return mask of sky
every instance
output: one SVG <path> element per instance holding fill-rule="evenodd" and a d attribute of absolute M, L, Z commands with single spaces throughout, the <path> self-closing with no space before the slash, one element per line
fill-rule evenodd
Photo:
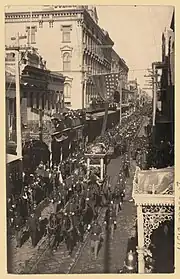
<path fill-rule="evenodd" d="M 111 38 L 114 42 L 114 48 L 118 55 L 124 59 L 129 68 L 129 79 L 133 79 L 137 78 L 141 88 L 145 88 L 148 80 L 143 76 L 148 72 L 145 70 L 140 70 L 150 68 L 153 61 L 161 61 L 161 41 L 162 33 L 165 29 L 165 27 L 169 27 L 171 19 L 173 8 L 172 6 L 165 6 L 159 6 L 96 6 L 99 19 L 99 25 L 108 32 Z"/>
<path fill-rule="evenodd" d="M 122 5 L 116 6 L 102 5 L 100 6 L 96 6 L 99 20 L 99 26 L 107 31 L 114 42 L 114 48 L 121 58 L 123 58 L 129 68 L 129 79 L 133 79 L 137 78 L 141 88 L 147 88 L 146 83 L 147 78 L 143 76 L 147 73 L 147 68 L 151 68 L 152 61 L 161 61 L 161 42 L 162 32 L 169 27 L 173 11 L 173 7 L 164 5 L 151 6 L 147 5 L 141 6 L 138 5 L 134 6 L 126 6 Z M 35 10 L 42 9 L 42 6 L 7 6 L 6 10 L 14 10 L 18 11 L 29 10 Z"/>

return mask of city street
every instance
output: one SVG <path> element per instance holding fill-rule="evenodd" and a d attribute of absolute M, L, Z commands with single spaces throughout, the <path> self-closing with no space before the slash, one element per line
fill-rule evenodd
<path fill-rule="evenodd" d="M 85 240 L 85 244 L 81 252 L 80 249 L 80 244 L 74 249 L 72 257 L 69 257 L 64 243 L 60 244 L 59 250 L 52 254 L 48 251 L 46 254 L 38 264 L 35 273 L 41 273 L 45 274 L 56 273 L 103 273 L 104 265 L 104 245 L 102 244 L 97 261 L 91 259 L 90 250 L 90 241 L 86 242 Z M 115 232 L 115 237 L 110 243 L 110 269 L 111 273 L 116 273 L 118 268 L 122 268 L 126 254 L 128 245 L 128 240 L 131 236 L 134 231 L 134 226 L 136 218 L 136 208 L 131 200 L 133 175 L 134 175 L 134 164 L 131 171 L 131 177 L 127 179 L 126 190 L 126 195 L 122 206 L 122 210 L 119 214 L 117 220 L 117 228 Z M 112 159 L 108 166 L 108 175 L 112 178 L 119 173 L 120 164 L 122 163 L 122 157 L 115 158 L 117 159 Z M 105 209 L 103 208 L 100 218 L 100 224 L 104 219 Z M 112 183 L 112 187 L 114 186 Z M 75 261 L 76 263 L 74 267 Z"/>
<path fill-rule="evenodd" d="M 175 89 L 175 24 L 174 20 L 175 10 L 173 6 L 159 5 L 155 6 L 147 5 L 25 5 L 7 5 L 4 10 L 5 34 L 5 93 L 6 157 L 6 197 L 7 273 L 12 274 L 96 274 L 157 273 L 174 271 L 174 209 L 175 201 L 174 162 L 174 138 L 175 116 L 174 111 Z M 52 42 L 50 48 L 47 47 L 47 41 Z"/>
<path fill-rule="evenodd" d="M 117 218 L 117 228 L 115 231 L 114 239 L 110 240 L 109 263 L 109 273 L 117 273 L 117 270 L 123 267 L 123 265 L 126 255 L 128 244 L 128 239 L 133 235 L 131 235 L 134 231 L 134 226 L 136 218 L 136 208 L 133 202 L 128 201 L 133 197 L 131 196 L 132 190 L 132 182 L 133 180 L 134 168 L 131 173 L 131 178 L 127 179 L 126 190 L 126 195 L 124 199 L 124 202 L 122 206 L 122 210 L 119 214 Z M 83 251 L 75 267 L 74 268 L 72 273 L 104 273 L 104 261 L 105 251 L 104 253 L 105 246 L 103 243 L 101 248 L 99 252 L 98 258 L 96 261 L 91 258 L 90 251 L 90 240 L 86 247 Z M 108 167 L 108 174 L 112 177 L 118 174 L 120 163 L 121 165 L 121 158 L 119 158 L 112 160 Z"/>
<path fill-rule="evenodd" d="M 16 273 L 26 272 L 26 265 L 33 267 L 33 273 L 70 273 L 72 267 L 72 273 L 81 273 L 84 269 L 86 273 L 97 273 L 97 271 L 103 273 L 104 265 L 104 253 L 105 245 L 102 244 L 97 261 L 91 260 L 90 249 L 90 241 L 85 241 L 83 250 L 79 244 L 74 249 L 72 257 L 70 257 L 66 251 L 66 247 L 64 243 L 61 243 L 59 248 L 55 253 L 49 252 L 47 238 L 47 236 L 43 237 L 35 248 L 32 247 L 31 240 L 29 239 L 24 243 L 20 249 L 16 247 L 16 242 L 15 238 L 11 238 L 12 248 L 12 258 L 13 272 Z M 118 268 L 122 268 L 127 251 L 128 241 L 133 231 L 136 217 L 136 208 L 131 200 L 132 196 L 132 184 L 135 168 L 135 162 L 131 160 L 131 167 L 130 178 L 127 179 L 126 186 L 126 193 L 122 207 L 122 209 L 117 218 L 117 227 L 114 239 L 110 241 L 110 270 L 112 273 L 116 273 Z M 120 157 L 111 160 L 107 168 L 107 173 L 110 178 L 110 182 L 112 189 L 115 186 L 120 167 L 122 164 L 122 157 Z M 52 203 L 49 204 L 41 213 L 41 218 L 48 218 L 53 211 Z M 146 118 L 143 119 L 142 125 L 138 132 L 138 136 L 144 135 L 144 128 L 148 122 Z M 101 221 L 104 220 L 105 209 L 103 207 L 100 217 Z M 44 253 L 42 257 L 40 253 Z M 74 267 L 74 263 L 76 263 Z"/>

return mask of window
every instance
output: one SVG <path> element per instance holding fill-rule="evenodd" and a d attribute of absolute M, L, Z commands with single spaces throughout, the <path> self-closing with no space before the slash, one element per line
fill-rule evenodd
<path fill-rule="evenodd" d="M 65 83 L 67 84 L 64 85 L 64 98 L 71 98 L 71 88 L 70 84 Z"/>
<path fill-rule="evenodd" d="M 49 111 L 51 108 L 51 95 L 48 95 L 47 98 L 48 102 L 48 106 L 47 107 Z"/>
<path fill-rule="evenodd" d="M 56 108 L 55 107 L 55 100 L 54 95 L 51 95 L 52 109 Z"/>
<path fill-rule="evenodd" d="M 71 30 L 72 30 L 71 26 L 62 26 L 62 41 L 65 42 L 70 42 L 71 40 Z"/>
<path fill-rule="evenodd" d="M 39 21 L 39 28 L 43 28 L 43 21 Z"/>
<path fill-rule="evenodd" d="M 45 107 L 45 95 L 43 93 L 42 98 L 42 108 L 44 111 Z"/>
<path fill-rule="evenodd" d="M 39 100 L 39 95 L 37 95 L 36 98 L 36 108 L 39 109 L 39 104 L 40 98 Z"/>
<path fill-rule="evenodd" d="M 26 28 L 27 36 L 27 41 L 28 45 L 31 44 L 35 44 L 36 43 L 36 39 L 35 35 L 37 31 L 37 30 L 36 26 L 30 26 L 32 27 L 28 27 Z"/>
<path fill-rule="evenodd" d="M 84 30 L 83 31 L 83 44 L 86 44 L 86 34 Z"/>
<path fill-rule="evenodd" d="M 31 91 L 30 96 L 30 107 L 33 108 L 33 93 Z"/>
<path fill-rule="evenodd" d="M 53 21 L 49 21 L 49 28 L 53 28 Z"/>
<path fill-rule="evenodd" d="M 70 62 L 70 54 L 66 52 L 66 53 L 63 54 L 63 71 L 70 71 L 70 65 L 71 67 Z"/>

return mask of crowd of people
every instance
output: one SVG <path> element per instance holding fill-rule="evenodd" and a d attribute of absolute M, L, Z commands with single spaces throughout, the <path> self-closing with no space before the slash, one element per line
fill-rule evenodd
<path fill-rule="evenodd" d="M 107 130 L 103 137 L 98 137 L 93 144 L 95 145 L 99 142 L 103 142 L 106 150 L 113 144 L 114 150 L 116 156 L 123 155 L 122 162 L 122 166 L 119 171 L 117 182 L 114 188 L 110 187 L 109 179 L 106 175 L 103 181 L 99 180 L 99 169 L 92 169 L 88 177 L 85 161 L 82 155 L 72 170 L 65 166 L 69 162 L 51 167 L 45 162 L 41 162 L 37 168 L 33 173 L 27 172 L 23 174 L 22 189 L 20 195 L 8 197 L 8 225 L 15 233 L 18 247 L 21 247 L 21 241 L 24 230 L 29 232 L 32 241 L 32 245 L 35 246 L 39 239 L 39 235 L 43 235 L 47 234 L 50 241 L 54 235 L 52 248 L 56 250 L 60 242 L 64 239 L 66 243 L 69 254 L 71 254 L 75 246 L 78 241 L 83 241 L 84 234 L 87 230 L 91 231 L 92 248 L 97 259 L 97 247 L 101 239 L 102 226 L 97 221 L 98 214 L 103 206 L 107 207 L 104 223 L 110 228 L 112 238 L 116 227 L 116 218 L 118 213 L 121 209 L 121 207 L 125 193 L 126 180 L 129 176 L 129 171 L 130 163 L 129 158 L 133 155 L 131 151 L 136 149 L 138 154 L 136 134 L 141 125 L 143 112 L 141 111 L 135 113 L 120 126 L 119 125 L 110 130 Z M 46 198 L 53 204 L 54 211 L 49 220 L 41 218 L 40 206 Z M 134 158 L 138 158 L 136 153 Z"/>

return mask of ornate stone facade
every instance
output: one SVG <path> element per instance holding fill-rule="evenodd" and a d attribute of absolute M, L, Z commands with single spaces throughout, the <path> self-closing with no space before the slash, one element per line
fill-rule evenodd
<path fill-rule="evenodd" d="M 21 33 L 27 33 L 27 38 L 22 41 L 21 46 L 29 45 L 36 46 L 43 55 L 47 61 L 47 67 L 54 71 L 63 73 L 67 78 L 66 83 L 68 87 L 69 97 L 68 102 L 70 107 L 75 109 L 87 107 L 92 97 L 96 97 L 97 93 L 90 78 L 91 74 L 111 71 L 111 50 L 114 43 L 113 43 L 108 34 L 108 33 L 99 27 L 98 22 L 97 13 L 95 7 L 83 6 L 48 6 L 44 9 L 30 12 L 6 12 L 5 16 L 6 32 L 6 45 L 12 45 L 11 37 L 17 33 L 17 29 Z M 71 80 L 71 84 L 69 84 L 69 79 Z"/>

